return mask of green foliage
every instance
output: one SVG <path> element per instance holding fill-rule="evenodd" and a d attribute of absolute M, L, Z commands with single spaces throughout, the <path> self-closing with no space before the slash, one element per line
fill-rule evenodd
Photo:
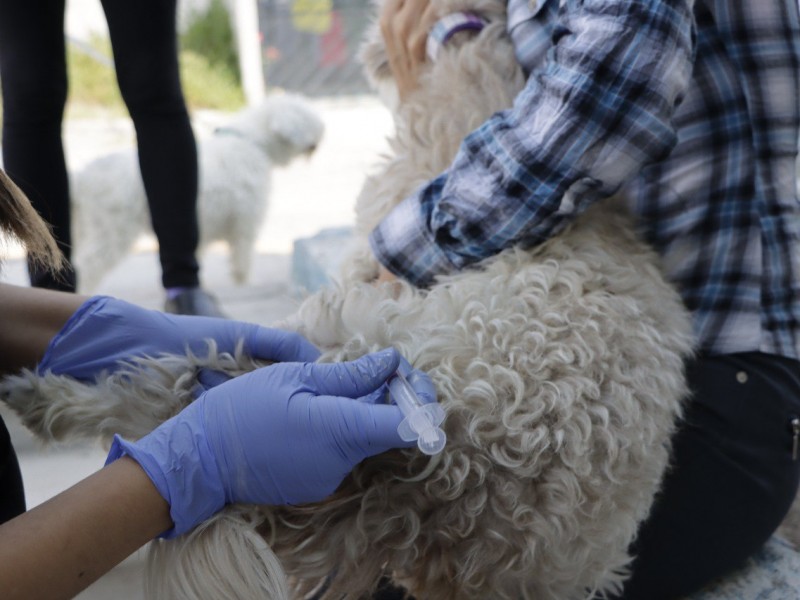
<path fill-rule="evenodd" d="M 96 36 L 90 42 L 87 48 L 77 46 L 71 43 L 67 47 L 67 57 L 69 88 L 68 110 L 72 116 L 76 114 L 83 116 L 99 109 L 103 109 L 113 113 L 125 114 L 126 110 L 117 85 L 112 64 L 108 64 L 112 57 L 110 42 L 107 38 Z M 98 57 L 107 57 L 103 62 Z"/>
<path fill-rule="evenodd" d="M 207 10 L 194 15 L 191 23 L 181 38 L 181 46 L 184 51 L 192 52 L 205 58 L 210 68 L 225 74 L 224 77 L 240 85 L 240 77 L 234 32 L 232 27 L 229 12 L 221 0 L 211 0 Z"/>
<path fill-rule="evenodd" d="M 190 109 L 206 108 L 232 111 L 240 108 L 246 103 L 241 85 L 233 30 L 227 10 L 221 0 L 212 0 L 208 9 L 197 14 L 180 41 L 180 61 L 182 82 L 187 103 Z M 85 48 L 68 43 L 68 66 L 69 88 L 68 116 L 89 116 L 99 111 L 122 115 L 127 112 L 118 89 L 113 69 L 110 65 L 112 54 L 109 39 L 97 36 Z M 0 105 L 0 124 L 2 124 L 2 109 Z"/>
<path fill-rule="evenodd" d="M 231 111 L 243 107 L 245 103 L 244 94 L 240 83 L 230 70 L 214 66 L 207 57 L 192 51 L 184 50 L 181 54 L 181 61 L 182 83 L 187 102 L 191 108 L 208 108 Z"/>

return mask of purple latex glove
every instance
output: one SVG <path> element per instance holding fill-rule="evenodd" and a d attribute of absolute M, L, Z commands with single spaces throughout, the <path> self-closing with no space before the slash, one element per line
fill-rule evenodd
<path fill-rule="evenodd" d="M 226 319 L 174 315 L 146 309 L 124 301 L 105 296 L 95 296 L 86 301 L 72 316 L 50 343 L 42 360 L 37 367 L 37 373 L 42 374 L 49 372 L 60 375 L 68 375 L 81 380 L 92 380 L 104 371 L 111 372 L 118 368 L 119 363 L 146 356 L 156 357 L 162 354 L 184 354 L 188 349 L 201 357 L 207 352 L 207 340 L 215 340 L 219 351 L 233 353 L 241 340 L 245 354 L 256 358 L 278 362 L 312 362 L 319 357 L 320 351 L 299 334 Z"/>
<path fill-rule="evenodd" d="M 230 503 L 299 504 L 321 500 L 333 492 L 352 468 L 365 458 L 395 448 L 414 445 L 401 440 L 396 430 L 404 415 L 396 405 L 377 403 L 380 391 L 401 363 L 399 354 L 391 348 L 347 363 L 284 363 L 268 366 L 223 383 L 202 394 L 195 402 L 136 443 L 114 438 L 107 464 L 126 454 L 138 462 L 170 505 L 174 528 L 162 535 L 169 538 L 184 533 Z M 429 398 L 434 389 L 428 377 L 419 371 L 413 371 L 416 389 Z"/>
<path fill-rule="evenodd" d="M 400 356 L 397 371 L 401 372 L 415 391 L 422 402 L 429 403 L 436 401 L 436 392 L 433 384 L 428 375 L 419 370 L 414 369 L 404 357 Z M 201 369 L 198 375 L 197 395 L 234 378 L 229 374 L 211 369 Z M 370 401 L 374 403 L 395 402 L 389 395 L 388 388 L 385 384 L 370 394 Z"/>

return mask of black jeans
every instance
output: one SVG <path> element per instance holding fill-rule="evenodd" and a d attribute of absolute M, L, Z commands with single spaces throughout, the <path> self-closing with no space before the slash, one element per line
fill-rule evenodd
<path fill-rule="evenodd" d="M 800 417 L 800 362 L 755 352 L 732 355 L 700 358 L 688 368 L 688 377 L 693 393 L 684 421 L 674 441 L 672 468 L 666 475 L 663 488 L 631 551 L 636 555 L 631 579 L 627 582 L 622 598 L 626 600 L 665 600 L 678 598 L 701 588 L 710 581 L 739 567 L 763 545 L 783 520 L 795 496 L 800 478 L 800 461 L 794 456 L 792 420 Z"/>
<path fill-rule="evenodd" d="M 0 416 L 0 524 L 9 520 L 23 513 L 26 509 L 23 483 L 16 453 L 12 445 L 9 433 L 2 418 Z"/>
<path fill-rule="evenodd" d="M 671 465 L 649 517 L 643 525 L 632 548 L 635 558 L 632 574 L 620 600 L 674 600 L 696 591 L 709 582 L 741 566 L 745 560 L 760 548 L 780 524 L 792 503 L 800 481 L 800 462 L 793 454 L 793 419 L 800 418 L 800 362 L 763 353 L 743 353 L 723 356 L 701 356 L 688 366 L 687 373 L 692 392 L 683 421 L 674 439 Z M 404 596 L 386 582 L 373 598 L 377 600 L 396 600 Z"/>
<path fill-rule="evenodd" d="M 180 84 L 175 23 L 177 0 L 137 0 L 133 2 L 101 0 L 109 27 L 119 87 L 136 129 L 140 165 L 154 230 L 158 240 L 164 287 L 198 285 L 198 265 L 195 255 L 199 238 L 196 208 L 198 180 L 197 149 Z M 6 171 L 27 195 L 40 213 L 53 227 L 53 232 L 66 256 L 70 258 L 72 242 L 70 230 L 69 186 L 61 135 L 63 113 L 68 89 L 63 25 L 65 0 L 38 0 L 34 2 L 0 0 L 0 78 L 3 95 L 3 158 Z M 31 282 L 37 286 L 70 291 L 76 289 L 74 272 L 60 278 L 30 266 Z"/>

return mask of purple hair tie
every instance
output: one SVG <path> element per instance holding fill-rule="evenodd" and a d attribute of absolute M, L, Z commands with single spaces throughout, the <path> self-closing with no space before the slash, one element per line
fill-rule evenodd
<path fill-rule="evenodd" d="M 482 30 L 487 23 L 485 19 L 476 13 L 466 12 L 456 12 L 444 16 L 435 23 L 428 35 L 426 46 L 426 52 L 428 56 L 432 61 L 436 60 L 440 48 L 446 44 L 452 36 L 458 32 L 467 30 L 478 31 Z"/>

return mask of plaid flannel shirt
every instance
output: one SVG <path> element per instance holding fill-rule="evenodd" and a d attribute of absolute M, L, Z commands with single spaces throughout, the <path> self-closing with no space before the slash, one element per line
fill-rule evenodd
<path fill-rule="evenodd" d="M 796 162 L 800 117 L 800 30 L 796 0 L 538 0 L 509 0 L 508 25 L 518 58 L 530 77 L 510 110 L 498 113 L 466 138 L 450 168 L 392 211 L 369 236 L 375 254 L 390 270 L 418 285 L 428 286 L 437 275 L 463 268 L 513 245 L 529 247 L 548 239 L 592 202 L 622 190 L 626 194 L 649 242 L 661 253 L 668 277 L 675 283 L 692 314 L 701 349 L 713 353 L 761 351 L 800 359 L 800 210 L 796 186 Z"/>

